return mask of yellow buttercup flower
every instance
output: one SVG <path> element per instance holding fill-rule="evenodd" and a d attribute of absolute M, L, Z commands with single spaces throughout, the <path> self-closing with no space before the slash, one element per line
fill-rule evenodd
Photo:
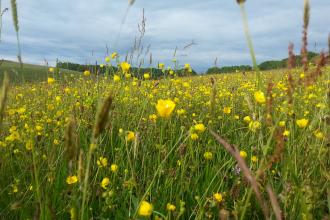
<path fill-rule="evenodd" d="M 219 204 L 223 199 L 222 194 L 220 193 L 215 193 L 213 196 L 213 197 Z"/>
<path fill-rule="evenodd" d="M 113 78 L 115 82 L 121 81 L 120 80 L 120 76 L 119 76 L 115 74 Z"/>
<path fill-rule="evenodd" d="M 43 127 L 39 125 L 36 125 L 35 127 L 37 132 L 38 131 L 39 132 L 43 130 Z"/>
<path fill-rule="evenodd" d="M 50 67 L 49 70 L 50 73 L 54 73 L 54 68 Z"/>
<path fill-rule="evenodd" d="M 259 159 L 255 156 L 252 156 L 251 159 L 252 162 L 257 162 L 258 160 Z"/>
<path fill-rule="evenodd" d="M 90 76 L 91 72 L 89 70 L 85 70 L 84 72 L 84 76 Z"/>
<path fill-rule="evenodd" d="M 110 183 L 110 179 L 107 177 L 106 177 L 102 179 L 101 184 L 100 184 L 103 189 L 107 189 L 107 188 Z"/>
<path fill-rule="evenodd" d="M 56 96 L 55 98 L 56 102 L 60 103 L 61 101 L 61 96 Z"/>
<path fill-rule="evenodd" d="M 186 114 L 184 113 L 187 112 L 183 109 L 179 109 L 178 111 L 177 109 L 177 114 L 180 115 Z"/>
<path fill-rule="evenodd" d="M 190 136 L 193 141 L 197 140 L 199 137 L 196 133 L 192 133 L 191 136 Z"/>
<path fill-rule="evenodd" d="M 128 131 L 126 138 L 127 141 L 130 142 L 135 140 L 135 133 L 131 131 Z"/>
<path fill-rule="evenodd" d="M 67 93 L 70 93 L 71 89 L 70 91 L 70 88 L 67 87 L 63 90 Z"/>
<path fill-rule="evenodd" d="M 184 69 L 186 69 L 186 70 L 191 68 L 190 64 L 189 63 L 185 63 L 187 64 L 184 64 Z"/>
<path fill-rule="evenodd" d="M 28 149 L 28 151 L 32 150 L 33 146 L 33 142 L 34 141 L 30 140 L 28 141 L 27 142 L 25 146 L 27 151 Z"/>
<path fill-rule="evenodd" d="M 261 125 L 259 121 L 251 121 L 249 124 L 249 129 L 254 132 L 258 129 L 259 129 Z"/>
<path fill-rule="evenodd" d="M 204 154 L 204 158 L 207 160 L 212 160 L 213 158 L 213 154 L 210 152 L 205 152 Z"/>
<path fill-rule="evenodd" d="M 49 78 L 47 80 L 48 84 L 53 84 L 55 81 L 55 79 L 51 77 L 47 77 Z"/>
<path fill-rule="evenodd" d="M 138 215 L 145 217 L 149 217 L 152 214 L 153 210 L 153 205 L 146 201 L 142 201 L 138 209 Z"/>
<path fill-rule="evenodd" d="M 280 121 L 279 124 L 280 127 L 285 127 L 285 123 L 286 125 L 285 121 Z"/>
<path fill-rule="evenodd" d="M 157 101 L 156 109 L 161 117 L 166 118 L 170 117 L 176 105 L 172 100 L 169 99 L 165 100 L 161 99 Z"/>
<path fill-rule="evenodd" d="M 118 170 L 118 165 L 114 164 L 111 164 L 110 170 L 114 173 L 116 173 Z"/>
<path fill-rule="evenodd" d="M 324 135 L 321 131 L 317 130 L 314 132 L 314 136 L 318 139 L 323 139 L 324 137 Z"/>
<path fill-rule="evenodd" d="M 115 52 L 114 52 L 111 54 L 111 58 L 114 59 L 119 55 Z"/>
<path fill-rule="evenodd" d="M 204 132 L 206 130 L 206 126 L 205 128 L 204 124 L 197 124 L 194 126 L 194 130 L 200 133 Z"/>
<path fill-rule="evenodd" d="M 184 82 L 182 85 L 184 86 L 182 87 L 189 88 L 190 86 L 190 84 L 188 82 Z"/>
<path fill-rule="evenodd" d="M 264 93 L 262 91 L 258 91 L 254 93 L 254 97 L 257 102 L 261 104 L 265 103 L 266 101 L 266 99 Z"/>
<path fill-rule="evenodd" d="M 168 211 L 173 212 L 176 210 L 176 206 L 170 203 L 169 204 L 168 202 L 166 207 Z"/>
<path fill-rule="evenodd" d="M 74 175 L 72 176 L 68 176 L 66 179 L 67 184 L 71 185 L 77 183 L 78 181 L 78 177 Z"/>
<path fill-rule="evenodd" d="M 296 124 L 297 124 L 299 128 L 304 128 L 308 125 L 309 121 L 309 120 L 304 118 L 302 119 L 296 120 Z"/>
<path fill-rule="evenodd" d="M 108 162 L 107 158 L 103 157 L 100 157 L 97 161 L 97 165 L 100 167 L 106 167 L 108 163 Z"/>
<path fill-rule="evenodd" d="M 127 73 L 129 70 L 131 66 L 130 64 L 126 62 L 122 62 L 120 65 L 121 68 L 124 73 Z"/>
<path fill-rule="evenodd" d="M 283 136 L 288 137 L 290 135 L 290 131 L 286 130 L 283 132 Z"/>
<path fill-rule="evenodd" d="M 151 114 L 153 115 L 149 115 L 149 120 L 155 123 L 157 118 L 157 115 L 155 114 Z"/>
<path fill-rule="evenodd" d="M 118 131 L 119 134 L 122 134 L 124 131 L 121 127 Z"/>
<path fill-rule="evenodd" d="M 19 108 L 17 111 L 17 113 L 22 114 L 24 114 L 26 112 L 26 108 L 22 107 L 23 108 Z"/>
<path fill-rule="evenodd" d="M 247 156 L 247 153 L 244 151 L 240 151 L 240 155 L 244 160 Z"/>
<path fill-rule="evenodd" d="M 243 121 L 247 123 L 251 122 L 251 120 L 250 116 L 245 116 L 243 119 Z"/>
<path fill-rule="evenodd" d="M 18 190 L 18 186 L 16 184 L 12 184 L 11 186 L 12 188 L 12 192 L 14 193 L 16 193 L 20 190 Z"/>
<path fill-rule="evenodd" d="M 150 79 L 150 74 L 148 73 L 146 73 L 143 75 L 144 79 Z"/>
<path fill-rule="evenodd" d="M 158 66 L 159 69 L 164 69 L 164 65 L 165 67 L 164 63 L 159 63 Z"/>
<path fill-rule="evenodd" d="M 111 60 L 112 59 L 108 56 L 106 57 L 105 58 L 105 62 L 109 63 Z"/>
<path fill-rule="evenodd" d="M 231 108 L 229 107 L 225 107 L 224 106 L 223 111 L 225 114 L 230 114 L 231 112 Z"/>

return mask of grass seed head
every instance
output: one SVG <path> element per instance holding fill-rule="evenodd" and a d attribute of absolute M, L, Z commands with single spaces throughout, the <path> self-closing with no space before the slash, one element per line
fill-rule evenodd
<path fill-rule="evenodd" d="M 96 122 L 94 127 L 93 136 L 96 139 L 105 128 L 108 121 L 108 117 L 111 105 L 113 100 L 112 95 L 109 95 L 104 101 L 102 106 L 97 114 Z"/>
<path fill-rule="evenodd" d="M 246 0 L 237 0 L 235 1 L 239 4 L 241 4 L 245 3 Z"/>
<path fill-rule="evenodd" d="M 17 5 L 16 0 L 11 0 L 11 7 L 13 19 L 15 31 L 18 32 L 19 30 L 18 20 Z"/>
<path fill-rule="evenodd" d="M 310 7 L 309 0 L 305 0 L 304 3 L 304 29 L 307 29 L 309 24 L 310 16 Z"/>
<path fill-rule="evenodd" d="M 128 2 L 130 7 L 131 6 L 135 3 L 135 0 L 129 0 Z"/>
<path fill-rule="evenodd" d="M 9 87 L 9 79 L 8 74 L 9 73 L 5 72 L 3 83 L 2 90 L 0 98 L 0 125 L 1 127 L 3 116 L 4 116 L 4 112 L 7 99 Z"/>
<path fill-rule="evenodd" d="M 77 143 L 77 138 L 75 130 L 76 130 L 76 121 L 74 117 L 71 117 L 69 120 L 65 133 L 64 140 L 65 138 L 65 143 L 66 155 L 69 161 L 73 161 L 77 156 L 77 148 L 78 150 Z M 70 163 L 71 165 L 71 162 Z"/>

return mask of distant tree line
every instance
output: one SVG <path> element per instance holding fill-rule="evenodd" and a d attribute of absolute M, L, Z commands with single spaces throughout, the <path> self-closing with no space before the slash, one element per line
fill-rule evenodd
<path fill-rule="evenodd" d="M 206 73 L 209 74 L 225 73 L 229 73 L 238 71 L 242 72 L 243 71 L 247 71 L 252 70 L 252 67 L 248 65 L 243 65 L 239 66 L 232 66 L 216 67 L 212 67 L 208 69 Z M 284 58 L 286 59 L 278 60 L 272 60 L 263 62 L 258 65 L 259 69 L 263 71 L 266 70 L 279 69 L 288 67 L 287 66 L 288 58 Z M 301 60 L 301 56 L 299 55 L 295 57 L 295 62 L 296 66 L 300 66 L 302 65 Z M 312 52 L 308 52 L 308 60 L 311 60 L 319 55 L 319 54 Z"/>
<path fill-rule="evenodd" d="M 242 65 L 238 66 L 232 66 L 216 67 L 212 67 L 207 70 L 206 74 L 210 74 L 225 73 L 230 73 L 238 71 L 248 71 L 252 70 L 252 67 L 248 65 Z"/>
<path fill-rule="evenodd" d="M 114 66 L 102 67 L 99 65 L 84 65 L 75 63 L 67 62 L 58 62 L 57 65 L 58 68 L 71 70 L 80 72 L 84 72 L 85 70 L 89 70 L 93 73 L 114 75 L 113 74 L 118 72 L 118 67 Z M 130 71 L 133 77 L 142 78 L 145 73 L 150 73 L 152 78 L 156 79 L 169 74 L 169 70 L 163 70 L 156 68 L 140 68 L 132 67 Z M 240 65 L 236 66 L 212 67 L 207 70 L 206 74 L 230 73 L 238 71 L 240 72 L 251 71 L 252 67 L 249 65 Z M 280 60 L 271 60 L 263 62 L 258 65 L 259 69 L 263 71 L 266 70 L 279 69 L 287 67 L 288 58 Z M 175 71 L 176 76 L 197 75 L 197 74 L 194 70 L 190 73 L 183 69 L 180 69 Z M 312 52 L 308 52 L 308 60 L 312 60 L 320 54 Z M 296 66 L 301 66 L 301 55 L 297 55 L 295 62 Z"/>
<path fill-rule="evenodd" d="M 85 72 L 83 71 L 88 70 L 93 73 L 113 75 L 113 74 L 118 73 L 119 69 L 118 67 L 114 66 L 107 66 L 102 67 L 99 65 L 83 65 L 75 63 L 65 62 L 58 62 L 57 64 L 57 68 L 66 69 L 81 72 Z M 159 78 L 165 75 L 169 75 L 170 74 L 170 70 L 164 69 L 164 70 L 156 68 L 150 67 L 152 68 L 142 68 L 132 67 L 130 70 L 130 74 L 135 77 L 140 78 L 142 78 L 145 73 L 149 73 L 152 78 L 155 79 Z M 180 70 L 175 70 L 173 74 L 177 75 L 178 76 L 197 75 L 197 72 L 193 70 L 189 73 L 184 69 L 178 69 Z"/>

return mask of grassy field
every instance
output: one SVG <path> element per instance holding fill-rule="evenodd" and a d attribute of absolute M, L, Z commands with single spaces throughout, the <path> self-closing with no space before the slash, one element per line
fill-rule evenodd
<path fill-rule="evenodd" d="M 115 76 L 99 76 L 86 72 L 72 80 L 65 80 L 65 72 L 54 76 L 52 70 L 26 65 L 25 81 L 33 81 L 35 73 L 40 74 L 40 82 L 26 84 L 22 83 L 10 86 L 4 111 L 0 140 L 0 219 L 265 219 L 263 213 L 274 219 L 276 214 L 288 219 L 327 219 L 329 215 L 329 202 L 330 198 L 329 183 L 330 154 L 329 147 L 329 107 L 330 67 L 323 68 L 320 75 L 314 67 L 304 73 L 299 69 L 261 73 L 260 87 L 256 87 L 256 76 L 254 72 L 210 76 L 178 77 L 169 75 L 158 81 L 134 78 L 129 75 L 129 66 L 122 62 L 121 68 Z M 1 70 L 12 68 L 8 62 Z"/>

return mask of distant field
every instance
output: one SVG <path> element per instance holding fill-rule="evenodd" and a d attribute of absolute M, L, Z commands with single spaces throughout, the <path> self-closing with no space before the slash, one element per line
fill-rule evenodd
<path fill-rule="evenodd" d="M 16 62 L 4 60 L 2 63 L 0 60 L 0 81 L 2 81 L 4 73 L 6 70 L 8 72 L 10 76 L 11 82 L 17 84 L 17 83 L 28 82 L 36 82 L 45 81 L 47 80 L 48 68 L 45 66 L 36 65 L 28 64 L 23 64 L 23 67 L 21 68 L 20 64 Z M 81 74 L 79 72 L 68 70 L 61 69 L 60 68 L 59 73 L 57 78 L 63 78 L 64 75 L 79 74 Z"/>

